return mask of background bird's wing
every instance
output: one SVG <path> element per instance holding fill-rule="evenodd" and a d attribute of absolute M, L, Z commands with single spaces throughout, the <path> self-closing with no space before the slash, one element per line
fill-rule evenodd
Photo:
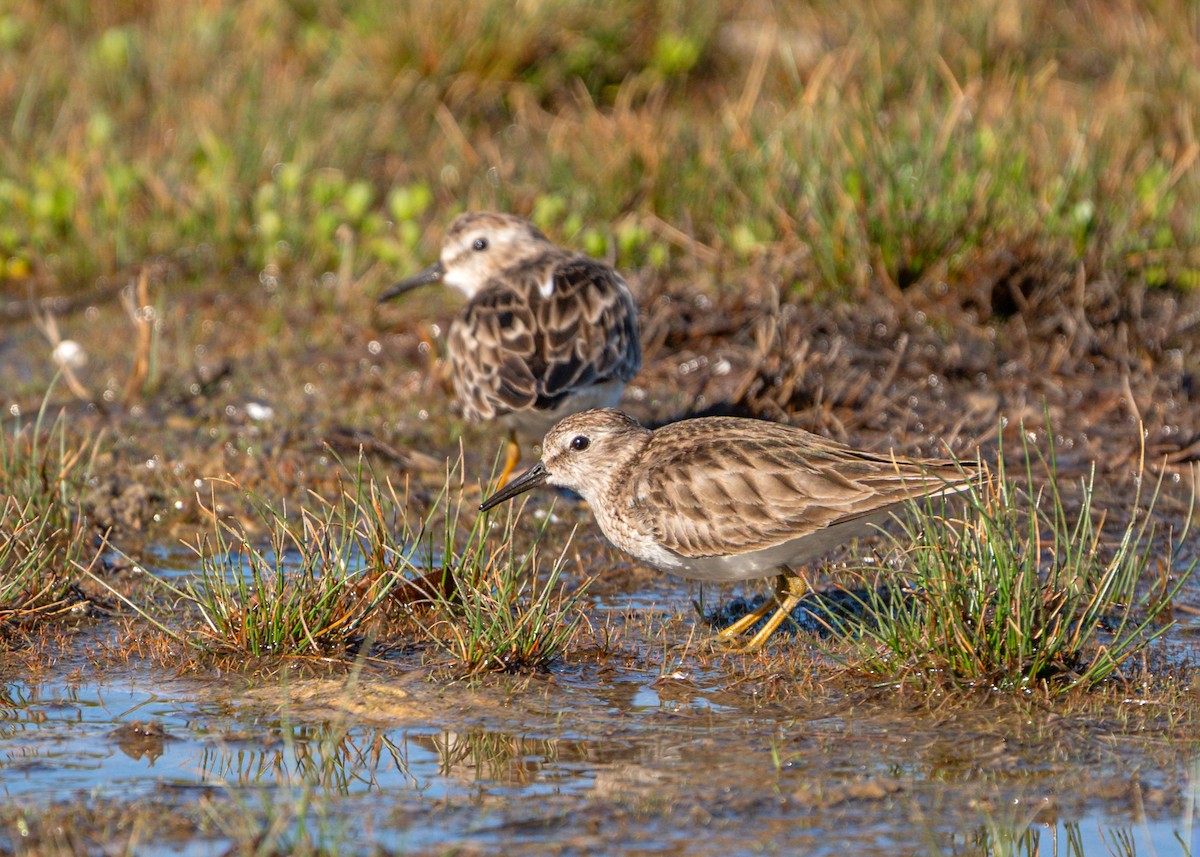
<path fill-rule="evenodd" d="M 467 407 L 475 406 L 476 417 L 485 419 L 506 412 L 528 408 L 549 409 L 580 388 L 612 380 L 629 381 L 641 366 L 636 304 L 623 281 L 611 268 L 585 256 L 560 257 L 524 267 L 514 282 L 510 271 L 503 282 L 483 290 L 471 301 L 450 329 L 450 348 L 457 385 Z M 464 386 L 475 392 L 474 403 L 463 392 Z"/>
<path fill-rule="evenodd" d="M 613 380 L 629 381 L 641 367 L 641 354 L 638 335 L 637 307 L 625 283 L 613 269 L 588 257 L 574 256 L 555 266 L 552 289 L 546 294 L 534 287 L 532 305 L 540 338 L 531 367 L 538 379 L 540 406 L 552 404 L 579 388 Z"/>
<path fill-rule="evenodd" d="M 529 364 L 537 348 L 536 329 L 532 309 L 519 293 L 508 288 L 494 287 L 483 290 L 472 299 L 451 325 L 448 336 L 448 348 L 456 389 L 468 419 L 487 420 L 502 414 L 531 407 L 538 399 L 537 379 Z"/>
<path fill-rule="evenodd" d="M 937 492 L 964 480 L 964 474 L 952 462 L 936 461 L 923 462 L 861 452 L 798 429 L 743 420 L 716 418 L 686 421 L 657 430 L 641 459 L 650 462 L 633 488 L 637 512 L 663 546 L 684 557 L 700 557 L 765 549 L 823 528 L 865 517 L 910 498 Z"/>

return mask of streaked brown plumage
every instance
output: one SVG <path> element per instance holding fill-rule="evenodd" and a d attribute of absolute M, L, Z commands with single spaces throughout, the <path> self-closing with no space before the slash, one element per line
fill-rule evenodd
<path fill-rule="evenodd" d="M 641 366 L 636 304 L 624 280 L 608 264 L 555 247 L 531 222 L 504 213 L 475 212 L 458 216 L 446 233 L 438 263 L 388 289 L 379 300 L 389 300 L 417 286 L 438 281 L 460 290 L 469 300 L 450 326 L 447 345 L 455 389 L 466 418 L 472 421 L 502 419 L 510 428 L 539 439 L 559 418 L 586 408 L 616 404 L 625 385 Z"/>
<path fill-rule="evenodd" d="M 793 427 L 755 420 L 716 417 L 686 420 L 651 431 L 617 410 L 601 409 L 570 415 L 551 429 L 543 443 L 543 460 L 484 503 L 484 509 L 543 482 L 575 490 L 587 500 L 603 532 L 616 546 L 663 570 L 704 581 L 732 581 L 778 574 L 782 608 L 750 645 L 759 646 L 804 593 L 803 581 L 788 565 L 809 561 L 851 538 L 868 534 L 909 499 L 964 491 L 975 474 L 972 467 L 942 460 L 917 460 L 860 451 Z M 753 622 L 725 629 L 723 636 L 738 634 Z"/>

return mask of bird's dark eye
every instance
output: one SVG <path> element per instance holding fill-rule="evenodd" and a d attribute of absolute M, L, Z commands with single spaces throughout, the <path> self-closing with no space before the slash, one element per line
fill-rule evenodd
<path fill-rule="evenodd" d="M 478 251 L 486 250 L 488 246 L 488 242 L 486 238 L 480 237 L 475 239 L 474 240 L 472 246 L 473 250 Z"/>
<path fill-rule="evenodd" d="M 590 444 L 590 439 L 585 436 L 577 436 L 571 440 L 570 448 L 575 451 L 582 451 L 587 449 Z"/>

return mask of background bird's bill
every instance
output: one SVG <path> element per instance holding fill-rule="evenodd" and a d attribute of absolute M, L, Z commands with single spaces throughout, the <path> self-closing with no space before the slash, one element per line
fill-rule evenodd
<path fill-rule="evenodd" d="M 479 511 L 487 511 L 506 500 L 545 483 L 549 475 L 543 463 L 539 462 L 530 468 L 514 480 L 503 487 L 481 503 Z"/>
<path fill-rule="evenodd" d="M 415 288 L 441 281 L 445 271 L 444 266 L 438 261 L 412 276 L 398 282 L 382 293 L 377 299 L 380 303 L 388 301 Z"/>

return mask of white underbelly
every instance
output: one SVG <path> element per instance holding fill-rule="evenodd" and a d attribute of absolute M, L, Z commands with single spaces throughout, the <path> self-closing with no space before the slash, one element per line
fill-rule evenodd
<path fill-rule="evenodd" d="M 799 566 L 823 556 L 854 539 L 873 534 L 891 519 L 891 510 L 887 509 L 853 521 L 828 527 L 770 547 L 745 553 L 720 556 L 688 557 L 681 556 L 646 538 L 622 539 L 626 544 L 619 544 L 610 537 L 614 544 L 653 566 L 682 577 L 707 582 L 730 582 L 774 576 L 782 565 Z"/>

